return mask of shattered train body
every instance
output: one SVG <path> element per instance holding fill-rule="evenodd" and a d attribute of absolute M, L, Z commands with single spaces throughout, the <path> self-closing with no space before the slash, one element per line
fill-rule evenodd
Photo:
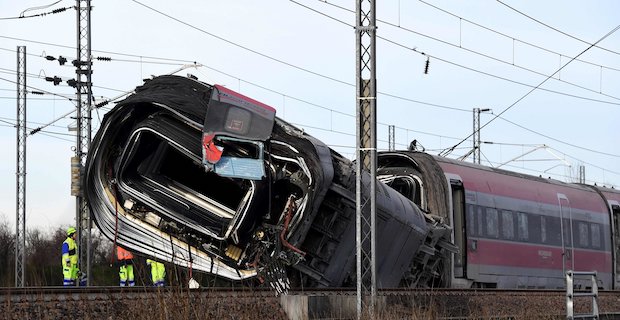
<path fill-rule="evenodd" d="M 91 145 L 86 168 L 84 192 L 97 225 L 106 236 L 129 250 L 169 262 L 199 270 L 232 280 L 259 279 L 274 286 L 288 287 L 287 278 L 293 287 L 348 287 L 355 283 L 355 167 L 353 163 L 303 131 L 277 118 L 273 108 L 220 86 L 213 86 L 184 77 L 162 76 L 149 80 L 107 114 Z M 440 270 L 454 247 L 450 242 L 450 229 L 438 217 L 425 214 L 413 202 L 381 182 L 377 182 L 377 281 L 379 288 L 433 285 L 447 276 Z M 369 174 L 362 179 L 368 184 Z"/>

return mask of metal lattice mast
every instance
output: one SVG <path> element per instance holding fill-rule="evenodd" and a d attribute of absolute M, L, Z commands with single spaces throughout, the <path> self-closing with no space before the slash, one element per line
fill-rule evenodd
<path fill-rule="evenodd" d="M 78 169 L 80 178 L 82 176 L 87 154 L 89 149 L 91 138 L 91 114 L 92 92 L 91 85 L 92 67 L 91 44 L 91 0 L 76 0 L 77 20 L 77 60 L 72 62 L 76 68 L 77 112 L 76 119 L 77 123 L 76 144 L 76 156 L 79 161 Z M 78 181 L 78 186 L 77 190 L 73 189 L 76 197 L 76 226 L 78 234 L 79 244 L 78 248 L 79 266 L 83 269 L 86 264 L 87 285 L 90 285 L 91 255 L 91 226 L 90 215 L 86 201 Z M 86 251 L 86 257 L 83 255 Z"/>
<path fill-rule="evenodd" d="M 376 216 L 376 169 L 377 165 L 376 142 L 376 64 L 375 60 L 376 50 L 376 31 L 375 0 L 357 0 L 356 5 L 356 51 L 357 55 L 356 66 L 356 112 L 357 128 L 356 159 L 356 231 L 357 277 L 357 314 L 360 319 L 363 311 L 373 315 L 377 295 L 376 276 L 375 220 Z M 371 175 L 365 184 L 362 179 L 364 173 Z"/>
<path fill-rule="evenodd" d="M 472 135 L 473 143 L 473 163 L 477 163 L 480 164 L 480 108 L 474 108 L 473 111 L 473 137 Z"/>
<path fill-rule="evenodd" d="M 393 151 L 396 150 L 395 147 L 395 126 L 393 125 L 389 125 L 388 128 L 388 149 L 389 151 Z"/>
<path fill-rule="evenodd" d="M 473 108 L 473 133 L 472 137 L 473 141 L 473 163 L 481 164 L 481 153 L 480 148 L 481 144 L 480 131 L 481 128 L 480 123 L 480 112 L 487 112 L 492 110 L 489 108 L 483 108 L 485 109 L 477 108 Z"/>
<path fill-rule="evenodd" d="M 24 271 L 25 261 L 25 242 L 26 198 L 26 99 L 26 46 L 17 46 L 17 125 L 16 176 L 16 222 L 15 245 L 15 287 L 25 287 L 25 275 Z"/>

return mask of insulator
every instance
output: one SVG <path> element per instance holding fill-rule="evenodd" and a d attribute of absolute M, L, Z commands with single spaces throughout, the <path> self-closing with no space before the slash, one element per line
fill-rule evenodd
<path fill-rule="evenodd" d="M 110 61 L 112 60 L 111 57 L 96 57 L 96 60 L 103 61 Z"/>
<path fill-rule="evenodd" d="M 428 57 L 425 64 L 424 74 L 428 74 L 429 65 L 430 61 Z"/>
<path fill-rule="evenodd" d="M 109 104 L 110 101 L 108 100 L 101 102 L 95 105 L 95 108 L 99 108 L 104 106 L 108 104 Z"/>
<path fill-rule="evenodd" d="M 49 82 L 53 82 L 53 83 L 55 86 L 59 84 L 62 80 L 62 79 L 56 76 L 52 77 L 45 77 L 45 80 Z"/>
<path fill-rule="evenodd" d="M 65 6 L 64 8 L 54 9 L 52 12 L 52 14 L 54 14 L 66 11 L 67 9 Z"/>
<path fill-rule="evenodd" d="M 44 95 L 44 92 L 40 91 L 31 91 L 28 93 L 32 94 L 37 95 Z"/>
<path fill-rule="evenodd" d="M 78 83 L 75 79 L 69 79 L 71 80 L 67 80 L 66 83 L 70 86 L 74 88 L 76 88 Z"/>

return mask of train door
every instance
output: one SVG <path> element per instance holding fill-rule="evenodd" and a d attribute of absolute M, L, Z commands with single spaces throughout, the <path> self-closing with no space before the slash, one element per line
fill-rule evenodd
<path fill-rule="evenodd" d="M 562 278 L 565 278 L 566 271 L 571 270 L 575 270 L 574 262 L 573 243 L 572 213 L 571 210 L 570 203 L 566 195 L 558 193 L 557 194 L 560 212 L 561 241 L 562 247 L 562 261 L 563 273 Z"/>
<path fill-rule="evenodd" d="M 454 243 L 458 248 L 459 252 L 454 254 L 454 278 L 465 278 L 467 273 L 466 272 L 467 238 L 466 231 L 465 208 L 465 201 L 463 183 L 459 180 L 450 179 L 452 199 L 453 217 Z"/>
<path fill-rule="evenodd" d="M 613 225 L 612 244 L 613 248 L 614 270 L 613 274 L 615 283 L 614 288 L 619 290 L 620 286 L 620 205 L 616 204 L 611 204 L 612 212 L 612 227 Z"/>

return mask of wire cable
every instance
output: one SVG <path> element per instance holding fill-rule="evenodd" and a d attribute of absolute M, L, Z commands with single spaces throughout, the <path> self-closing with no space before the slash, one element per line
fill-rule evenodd
<path fill-rule="evenodd" d="M 377 38 L 397 46 L 411 51 L 426 57 L 429 57 L 442 62 L 464 69 L 487 76 L 513 83 L 526 87 L 538 89 L 538 90 L 552 93 L 579 99 L 606 104 L 616 105 L 620 105 L 620 103 L 616 102 L 607 101 L 585 97 L 567 93 L 543 88 L 514 80 L 493 74 L 450 61 L 435 55 L 420 51 L 416 48 L 411 48 L 396 41 L 386 38 L 382 36 L 376 35 Z M 315 9 L 293 0 L 288 0 L 291 2 L 314 12 L 327 17 L 342 24 L 352 27 L 354 27 L 346 22 L 328 15 Z M 594 90 L 598 94 L 602 94 L 599 92 Z M 377 93 L 382 94 L 379 90 Z M 619 98 L 612 97 L 619 100 Z"/>
<path fill-rule="evenodd" d="M 571 57 L 567 54 L 560 53 L 526 41 L 517 38 L 498 31 L 491 28 L 465 18 L 448 11 L 437 6 L 426 2 L 422 0 L 418 0 L 418 1 L 439 11 L 441 11 L 458 19 L 469 23 L 478 27 L 502 36 L 509 39 L 513 40 L 550 53 L 555 54 L 561 57 L 565 57 L 569 58 Z M 603 65 L 585 60 L 580 59 L 576 59 L 576 61 L 611 70 L 620 72 L 620 69 Z"/>
<path fill-rule="evenodd" d="M 0 20 L 7 20 L 20 19 L 27 18 L 40 17 L 45 16 L 49 14 L 55 14 L 59 13 L 64 12 L 68 9 L 71 9 L 76 7 L 74 6 L 59 8 L 55 9 L 49 12 L 48 12 L 26 16 L 23 14 L 28 11 L 42 9 L 47 8 L 58 3 L 62 1 L 63 0 L 60 0 L 52 4 L 45 6 L 35 7 L 27 9 L 21 12 L 19 16 L 15 17 L 4 17 L 0 18 Z"/>
<path fill-rule="evenodd" d="M 589 148 L 583 147 L 561 140 L 552 137 L 534 130 L 528 128 L 518 124 L 503 117 L 498 116 L 498 118 L 509 123 L 522 129 L 551 140 L 571 147 L 599 154 L 617 158 L 620 158 L 620 155 L 594 150 Z"/>
<path fill-rule="evenodd" d="M 351 85 L 344 81 L 328 76 L 310 70 L 268 55 L 245 46 L 236 43 L 202 29 L 172 16 L 147 5 L 140 2 L 136 0 L 131 0 L 134 2 L 142 6 L 167 18 L 172 20 L 205 34 L 234 46 L 248 51 L 265 58 L 307 73 L 311 74 L 337 82 L 342 84 Z"/>
<path fill-rule="evenodd" d="M 592 45 L 592 46 L 605 51 L 619 55 L 620 55 L 620 53 L 619 52 L 604 48 L 596 45 L 598 42 L 594 44 L 592 44 L 589 42 L 574 36 L 556 28 L 549 25 L 524 13 L 509 5 L 499 0 L 496 0 L 496 1 L 514 11 L 521 15 L 522 15 L 548 28 L 564 35 L 568 37 L 581 42 L 585 44 Z"/>
<path fill-rule="evenodd" d="M 97 52 L 101 53 L 110 54 L 140 58 L 167 61 L 172 61 L 186 63 L 194 63 L 196 62 L 191 60 L 173 59 L 169 58 L 141 55 L 122 53 L 112 51 L 96 50 L 90 50 L 93 52 Z M 0 38 L 33 43 L 46 45 L 75 50 L 76 50 L 76 47 L 58 44 L 47 42 L 12 37 L 0 35 Z"/>
<path fill-rule="evenodd" d="M 571 63 L 576 58 L 580 56 L 591 49 L 597 44 L 615 32 L 620 28 L 620 24 L 613 29 L 593 44 L 590 45 L 575 57 L 562 66 L 544 80 L 534 88 L 533 88 L 524 95 L 517 100 L 479 128 L 454 146 L 443 151 L 440 155 L 446 156 L 448 154 L 454 149 L 451 149 L 459 145 L 475 134 L 477 132 L 485 127 L 506 112 L 516 105 L 530 94 L 541 86 L 546 82 L 552 77 L 559 72 L 565 67 Z"/>
<path fill-rule="evenodd" d="M 441 43 L 447 45 L 466 51 L 485 58 L 511 66 L 542 76 L 546 76 L 546 74 L 502 59 L 468 48 L 419 32 L 390 22 L 385 20 L 377 19 L 380 22 L 392 27 L 400 29 Z M 614 99 L 620 100 L 620 97 L 617 97 L 604 93 L 600 90 L 596 90 L 564 80 L 557 78 L 552 78 L 555 80 L 582 89 Z M 312 8 L 299 3 L 293 0 L 288 0 L 294 3 L 339 22 L 343 22 L 339 20 Z M 318 0 L 321 2 L 332 6 L 342 10 L 354 13 L 354 11 L 350 9 L 328 2 L 324 0 Z M 429 4 L 428 5 L 452 15 L 458 17 L 444 10 Z M 620 69 L 616 69 L 605 67 L 611 70 L 620 71 Z M 603 67 L 602 65 L 590 63 L 599 67 Z M 490 30 L 502 35 L 502 33 L 489 29 Z M 553 51 L 542 48 L 541 49 L 551 52 Z M 422 3 L 427 4 L 426 2 L 419 0 Z M 411 48 L 405 46 L 406 50 Z M 559 54 L 560 57 L 566 55 Z M 471 22 L 469 23 L 476 24 Z"/>

